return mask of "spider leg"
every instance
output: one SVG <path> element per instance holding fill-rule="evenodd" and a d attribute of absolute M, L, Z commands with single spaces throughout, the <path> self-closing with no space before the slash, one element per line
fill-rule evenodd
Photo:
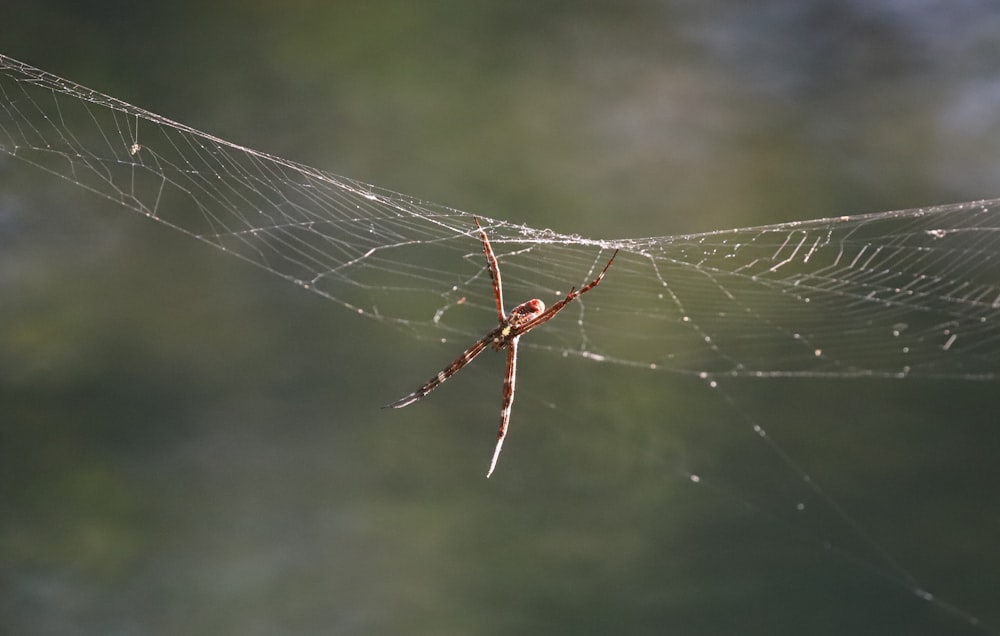
<path fill-rule="evenodd" d="M 558 301 L 541 314 L 521 326 L 519 330 L 520 334 L 525 333 L 551 319 L 568 304 L 580 296 L 596 287 L 601 281 L 617 255 L 619 250 L 616 249 L 611 258 L 597 277 L 578 291 L 573 287 L 562 300 Z"/>
<path fill-rule="evenodd" d="M 489 272 L 491 278 L 497 309 L 498 321 L 503 324 L 506 320 L 503 301 L 501 277 L 498 262 L 493 251 L 487 235 L 481 226 L 476 216 L 474 220 L 479 230 L 483 246 L 484 255 L 487 261 Z"/>
<path fill-rule="evenodd" d="M 509 341 L 506 371 L 503 390 L 503 400 L 499 430 L 494 453 L 486 477 L 490 477 L 494 471 L 506 436 L 514 394 L 515 386 L 517 351 L 519 336 L 515 336 Z"/>
<path fill-rule="evenodd" d="M 470 362 L 490 344 L 494 341 L 496 335 L 496 329 L 485 336 L 465 351 L 448 366 L 418 389 L 394 402 L 386 405 L 381 408 L 402 408 L 419 400 L 428 394 Z"/>

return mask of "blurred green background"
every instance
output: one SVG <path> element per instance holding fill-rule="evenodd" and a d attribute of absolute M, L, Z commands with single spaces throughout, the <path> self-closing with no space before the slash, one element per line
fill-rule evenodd
<path fill-rule="evenodd" d="M 977 634 L 969 615 L 1000 625 L 996 384 L 957 381 L 771 380 L 727 384 L 733 403 L 694 380 L 529 351 L 522 359 L 511 435 L 494 479 L 482 479 L 493 443 L 502 375 L 501 356 L 486 356 L 430 398 L 402 413 L 379 410 L 458 352 L 357 317 L 316 296 L 24 165 L 0 160 L 0 620 L 10 634 L 503 634 Z M 989 2 L 725 1 L 525 2 L 467 1 L 82 3 L 32 0 L 0 8 L 3 53 L 228 140 L 378 185 L 488 216 L 600 238 L 677 234 L 997 196 L 1000 161 L 1000 10 Z M 753 434 L 746 417 L 764 425 L 794 466 Z M 834 505 L 801 486 L 805 472 L 822 484 Z M 836 512 L 838 505 L 872 540 L 862 540 Z M 912 592 L 921 586 L 944 600 L 928 604 Z"/>

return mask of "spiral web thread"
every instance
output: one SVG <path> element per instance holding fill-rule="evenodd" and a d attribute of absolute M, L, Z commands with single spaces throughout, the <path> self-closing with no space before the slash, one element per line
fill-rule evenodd
<path fill-rule="evenodd" d="M 601 293 L 583 300 L 574 319 L 555 321 L 533 345 L 597 360 L 703 376 L 916 377 L 996 379 L 1000 357 L 1000 231 L 1000 202 L 995 200 L 678 236 L 600 241 L 484 220 L 503 267 L 511 301 L 538 296 L 548 302 L 590 278 L 615 247 L 622 252 Z M 490 312 L 490 289 L 469 214 L 400 195 L 222 140 L 0 55 L 0 150 L 14 160 L 27 162 L 230 253 L 334 301 L 356 314 L 398 324 L 425 337 L 465 340 L 476 336 L 466 316 Z"/>

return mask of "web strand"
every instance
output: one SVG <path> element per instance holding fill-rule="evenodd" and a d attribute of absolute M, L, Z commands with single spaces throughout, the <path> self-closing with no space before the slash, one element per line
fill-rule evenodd
<path fill-rule="evenodd" d="M 517 296 L 528 297 L 541 288 L 558 298 L 566 281 L 600 262 L 602 250 L 621 249 L 614 287 L 580 305 L 589 307 L 587 323 L 551 325 L 563 349 L 585 358 L 681 373 L 742 377 L 937 377 L 996 380 L 1000 350 L 1000 200 L 661 238 L 598 241 L 492 222 L 489 229 Z M 13 159 L 30 163 L 324 296 L 357 314 L 396 324 L 428 337 L 444 334 L 467 340 L 475 334 L 448 318 L 459 303 L 479 310 L 490 306 L 471 216 L 235 145 L 5 57 L 0 57 L 0 149 Z"/>

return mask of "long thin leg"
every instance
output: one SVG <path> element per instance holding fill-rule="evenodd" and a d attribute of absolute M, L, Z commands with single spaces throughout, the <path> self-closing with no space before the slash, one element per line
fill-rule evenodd
<path fill-rule="evenodd" d="M 505 378 L 503 390 L 503 400 L 498 437 L 495 449 L 487 475 L 487 479 L 491 476 L 496 466 L 508 428 L 515 387 L 517 350 L 520 336 L 515 336 L 509 343 Z"/>
<path fill-rule="evenodd" d="M 498 263 L 489 241 L 488 237 L 479 222 L 477 217 L 473 217 L 480 232 L 483 245 L 484 254 L 486 258 L 494 292 L 497 309 L 498 321 L 503 324 L 506 320 L 503 299 L 501 277 Z"/>
<path fill-rule="evenodd" d="M 573 287 L 564 298 L 551 306 L 543 313 L 527 323 L 520 326 L 520 331 L 522 334 L 546 322 L 552 318 L 568 304 L 580 296 L 594 288 L 600 283 L 617 255 L 619 250 L 616 249 L 611 258 L 597 277 L 578 291 Z"/>
<path fill-rule="evenodd" d="M 419 400 L 428 394 L 470 362 L 490 344 L 491 344 L 496 336 L 496 329 L 477 342 L 464 352 L 448 366 L 422 386 L 411 393 L 390 404 L 383 406 L 383 408 L 402 408 Z"/>

